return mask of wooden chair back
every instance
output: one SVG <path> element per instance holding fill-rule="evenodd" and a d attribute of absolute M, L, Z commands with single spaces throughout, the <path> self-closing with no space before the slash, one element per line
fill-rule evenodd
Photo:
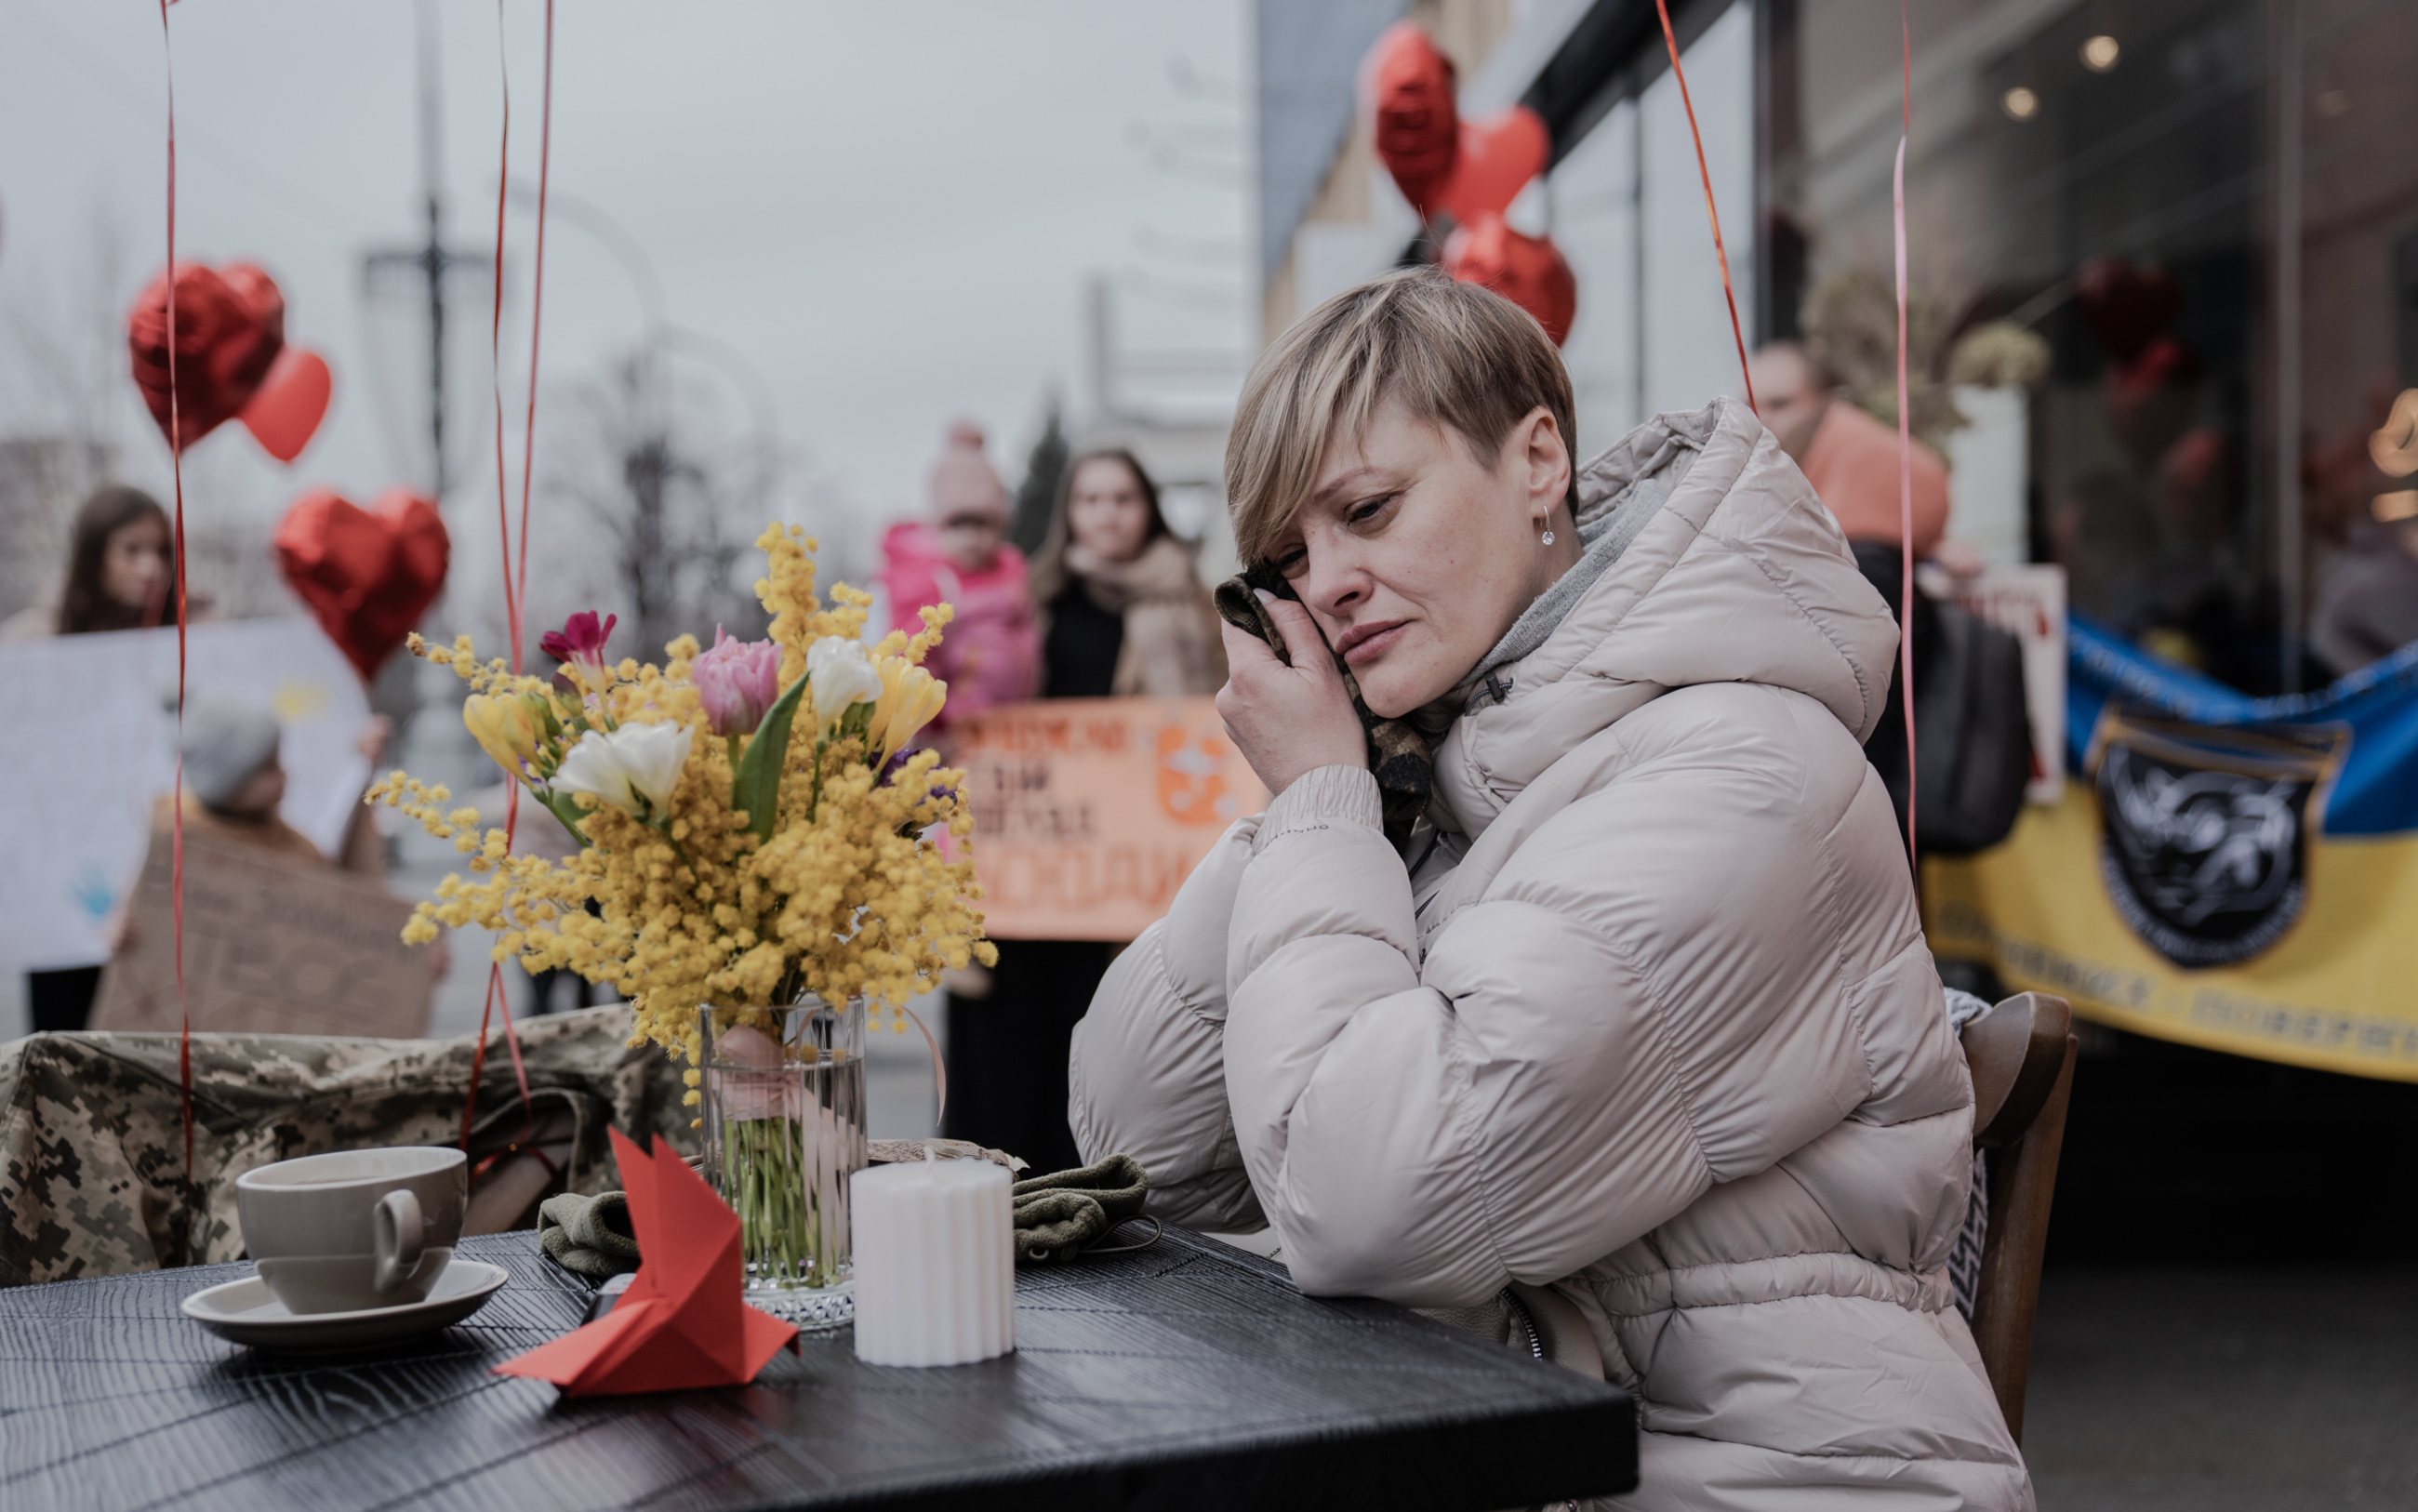
<path fill-rule="evenodd" d="M 2045 1240 L 2078 1041 L 2073 1033 L 2071 1005 L 2060 997 L 2026 992 L 2004 1000 L 1965 1027 L 1961 1036 L 1975 1089 L 1975 1147 L 1988 1152 L 1988 1216 L 1973 1323 L 1976 1343 L 2011 1432 L 2021 1443 L 2029 1352 Z"/>

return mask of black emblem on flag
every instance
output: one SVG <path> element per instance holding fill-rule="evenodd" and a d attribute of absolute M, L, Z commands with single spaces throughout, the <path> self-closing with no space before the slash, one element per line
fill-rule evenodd
<path fill-rule="evenodd" d="M 2095 737 L 2093 770 L 2103 825 L 2099 867 L 2110 897 L 2129 926 L 2159 954 L 2183 968 L 2219 967 L 2250 959 L 2273 946 L 2297 922 L 2306 903 L 2308 835 L 2321 819 L 2323 791 L 2349 743 L 2349 730 L 2336 726 L 2269 726 L 2239 729 L 2191 725 L 2110 710 Z"/>

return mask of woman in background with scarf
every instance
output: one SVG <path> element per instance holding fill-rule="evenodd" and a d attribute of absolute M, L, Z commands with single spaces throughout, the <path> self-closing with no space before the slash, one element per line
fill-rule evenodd
<path fill-rule="evenodd" d="M 1130 451 L 1106 449 L 1075 457 L 1032 576 L 1033 597 L 1043 619 L 1041 696 L 1050 698 L 1214 695 L 1227 676 L 1218 621 L 1188 548 L 1168 529 L 1152 479 Z M 1084 1014 L 1117 946 L 1092 940 L 1002 940 L 998 964 L 987 973 L 963 973 L 952 986 L 948 1007 L 949 1098 L 944 1134 L 1021 1156 L 1037 1171 L 1066 1169 L 1080 1163 L 1066 1121 L 1066 1067 L 1073 1024 Z"/>

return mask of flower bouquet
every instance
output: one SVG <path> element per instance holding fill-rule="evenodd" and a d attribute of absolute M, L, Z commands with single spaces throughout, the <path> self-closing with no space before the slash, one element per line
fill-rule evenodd
<path fill-rule="evenodd" d="M 467 635 L 449 648 L 408 644 L 470 683 L 463 718 L 478 743 L 579 840 L 568 861 L 513 854 L 503 831 L 481 828 L 477 810 L 451 808 L 448 790 L 393 771 L 369 790 L 467 854 L 470 878 L 448 877 L 405 928 L 406 940 L 433 939 L 440 924 L 497 931 L 496 955 L 537 971 L 562 968 L 619 990 L 635 1012 L 633 1045 L 650 1042 L 689 1061 L 687 1103 L 702 1106 L 711 1175 L 740 1214 L 751 1286 L 826 1288 L 847 1277 L 846 1175 L 863 1162 L 862 1035 L 866 1005 L 898 1014 L 946 969 L 997 959 L 982 934 L 960 773 L 908 744 L 942 707 L 947 688 L 920 664 L 951 617 L 947 606 L 923 610 L 924 631 L 863 642 L 869 595 L 835 584 L 828 608 L 816 598 L 812 540 L 775 525 L 758 541 L 770 564 L 756 591 L 773 618 L 765 642 L 673 640 L 661 666 L 604 657 L 614 620 L 582 613 L 542 643 L 563 664 L 551 681 L 479 661 Z"/>

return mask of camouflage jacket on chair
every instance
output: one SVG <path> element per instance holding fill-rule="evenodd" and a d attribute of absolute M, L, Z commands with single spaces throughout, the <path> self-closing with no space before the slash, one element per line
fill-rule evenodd
<path fill-rule="evenodd" d="M 0 1287 L 240 1259 L 235 1182 L 242 1172 L 283 1158 L 366 1146 L 453 1144 L 458 1138 L 476 1037 L 411 1041 L 255 1034 L 192 1035 L 193 1137 L 191 1254 L 188 1250 L 177 1036 L 171 1034 L 38 1034 L 0 1046 Z M 629 1046 L 630 1013 L 621 1005 L 539 1018 L 517 1029 L 533 1107 L 525 1114 L 501 1031 L 490 1034 L 471 1145 L 503 1145 L 528 1123 L 568 1109 L 576 1130 L 562 1189 L 591 1194 L 617 1184 L 605 1127 L 654 1131 L 689 1149 L 694 1139 L 678 1069 L 659 1048 Z"/>

